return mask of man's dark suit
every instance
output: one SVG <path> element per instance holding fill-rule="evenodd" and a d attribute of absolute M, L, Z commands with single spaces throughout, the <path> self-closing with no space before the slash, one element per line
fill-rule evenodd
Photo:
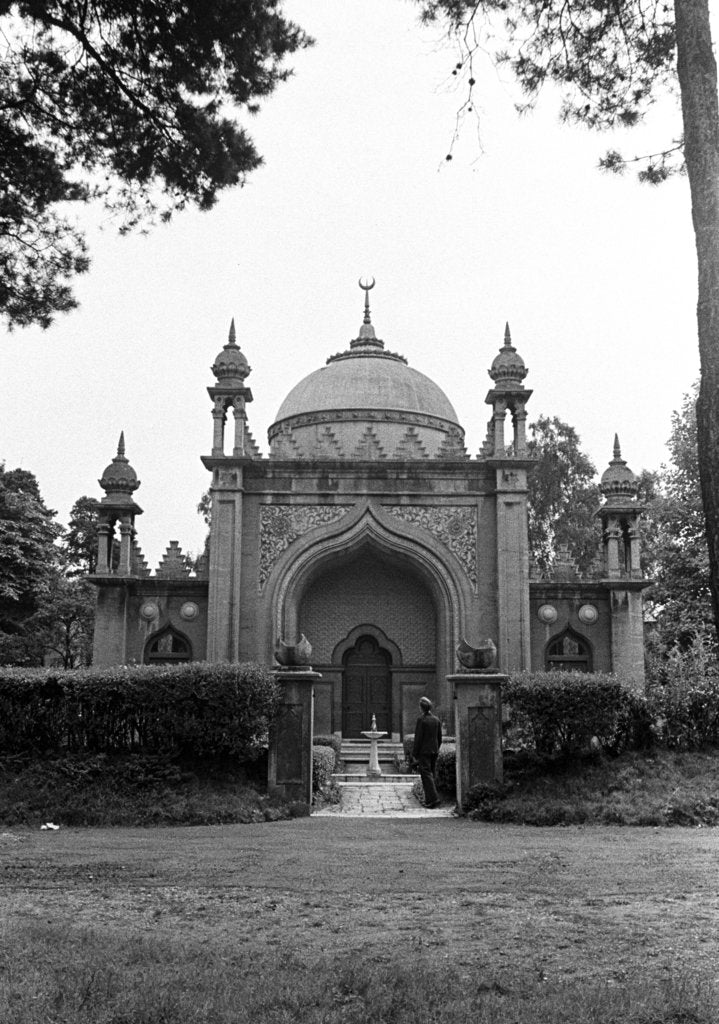
<path fill-rule="evenodd" d="M 438 803 L 438 798 L 434 775 L 437 757 L 442 740 L 441 723 L 431 712 L 421 714 L 416 723 L 412 756 L 419 770 L 423 786 L 426 806 Z"/>

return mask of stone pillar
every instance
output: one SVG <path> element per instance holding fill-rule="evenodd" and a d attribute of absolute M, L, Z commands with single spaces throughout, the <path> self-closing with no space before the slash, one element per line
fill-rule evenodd
<path fill-rule="evenodd" d="M 118 575 L 129 576 L 131 571 L 131 552 L 133 528 L 131 517 L 123 515 L 120 524 L 120 551 Z"/>
<path fill-rule="evenodd" d="M 605 546 L 605 568 L 606 574 L 609 579 L 618 579 L 620 575 L 619 552 L 619 542 L 621 538 L 621 530 L 618 521 L 613 517 L 609 517 L 607 523 L 604 536 Z"/>
<path fill-rule="evenodd" d="M 98 545 L 96 571 L 97 574 L 107 574 L 111 572 L 110 555 L 110 548 L 112 533 L 112 524 L 107 521 L 101 520 L 98 524 Z"/>
<path fill-rule="evenodd" d="M 312 801 L 312 767 L 314 683 L 322 678 L 321 674 L 314 671 L 309 667 L 300 669 L 281 669 L 274 673 L 282 689 L 280 706 L 270 734 L 268 769 L 268 792 L 286 800 L 306 803 L 309 811 Z"/>
<path fill-rule="evenodd" d="M 215 399 L 214 407 L 212 412 L 213 420 L 213 435 L 212 456 L 220 456 L 224 455 L 224 430 L 226 415 L 224 404 L 222 399 Z"/>
<path fill-rule="evenodd" d="M 638 693 L 643 695 L 645 688 L 645 661 L 642 587 L 648 584 L 627 582 L 626 585 L 616 584 L 609 588 L 611 623 L 611 645 L 612 671 L 621 675 L 626 683 Z"/>
<path fill-rule="evenodd" d="M 526 436 L 526 427 L 527 413 L 524 403 L 518 402 L 513 413 L 514 437 L 514 453 L 518 456 L 525 456 L 527 451 Z"/>
<path fill-rule="evenodd" d="M 243 496 L 243 473 L 241 467 L 227 470 L 215 470 L 212 488 L 212 506 L 208 606 L 207 660 L 214 663 L 240 661 L 241 586 L 242 570 Z"/>
<path fill-rule="evenodd" d="M 504 427 L 507 406 L 505 401 L 496 400 L 494 406 L 493 420 L 494 452 L 494 456 L 501 458 L 506 456 L 505 448 Z"/>
<path fill-rule="evenodd" d="M 447 678 L 454 691 L 456 755 L 457 804 L 461 808 L 470 789 L 480 783 L 501 783 L 503 779 L 501 687 L 507 680 L 507 675 L 496 673 L 488 674 L 465 672 L 451 675 Z"/>
<path fill-rule="evenodd" d="M 245 412 L 245 402 L 243 396 L 238 396 L 233 401 L 234 431 L 234 437 L 233 456 L 237 457 L 241 457 L 245 455 L 245 425 L 246 421 Z"/>

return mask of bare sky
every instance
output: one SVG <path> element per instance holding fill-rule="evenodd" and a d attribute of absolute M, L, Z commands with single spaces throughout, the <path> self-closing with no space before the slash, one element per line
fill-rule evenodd
<path fill-rule="evenodd" d="M 446 390 L 466 431 L 469 452 L 476 456 L 487 426 L 487 369 L 502 342 L 505 319 L 529 369 L 530 415 L 555 414 L 573 425 L 600 473 L 610 458 L 614 433 L 619 432 L 624 457 L 635 471 L 663 463 L 671 416 L 698 374 L 695 310 L 696 275 L 688 186 L 683 177 L 655 189 L 596 171 L 597 158 L 616 140 L 558 124 L 556 97 L 547 96 L 533 115 L 519 119 L 514 112 L 517 88 L 488 67 L 478 71 L 479 129 L 468 119 L 449 163 L 445 162 L 460 101 L 451 72 L 457 55 L 436 30 L 418 26 L 416 5 L 397 0 L 294 0 L 285 7 L 318 43 L 293 61 L 295 72 L 249 125 L 266 162 L 244 189 L 225 195 L 210 214 L 186 213 L 148 235 L 120 239 L 98 211 L 84 211 L 93 263 L 77 288 L 82 308 L 42 330 L 15 331 L 0 346 L 0 461 L 35 472 L 46 501 L 66 521 L 71 505 L 82 493 L 102 497 L 97 481 L 125 430 L 128 456 L 143 483 L 135 497 L 145 511 L 138 521 L 138 540 L 153 569 L 171 538 L 193 552 L 201 548 L 205 529 L 194 508 L 210 477 L 199 461 L 211 448 L 210 367 L 235 316 L 239 343 L 251 364 L 249 426 L 265 454 L 267 429 L 290 387 L 356 336 L 361 320 L 360 274 L 376 277 L 371 309 L 378 336 Z M 631 155 L 666 144 L 680 132 L 678 113 L 670 101 L 647 129 L 619 140 Z"/>

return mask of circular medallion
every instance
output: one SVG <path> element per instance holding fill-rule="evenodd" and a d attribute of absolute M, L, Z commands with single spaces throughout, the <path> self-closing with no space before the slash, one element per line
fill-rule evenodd
<path fill-rule="evenodd" d="M 181 618 L 187 621 L 193 620 L 198 617 L 199 611 L 198 606 L 193 602 L 186 602 L 181 606 L 180 613 Z"/>
<path fill-rule="evenodd" d="M 590 604 L 586 604 L 581 606 L 578 612 L 578 616 L 581 622 L 588 625 L 593 624 L 597 621 L 599 613 L 596 607 Z"/>
<path fill-rule="evenodd" d="M 539 607 L 537 614 L 541 622 L 550 625 L 557 621 L 558 615 L 557 609 L 553 605 L 545 604 Z"/>
<path fill-rule="evenodd" d="M 149 621 L 156 619 L 159 615 L 159 607 L 154 601 L 145 601 L 141 606 L 140 611 L 140 615 L 144 620 Z"/>

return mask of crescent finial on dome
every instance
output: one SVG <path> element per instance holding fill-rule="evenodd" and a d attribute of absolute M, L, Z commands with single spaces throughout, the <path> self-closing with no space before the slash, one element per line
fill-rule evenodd
<path fill-rule="evenodd" d="M 369 292 L 374 287 L 376 282 L 373 276 L 370 284 L 364 283 L 363 282 L 361 277 L 358 282 L 361 289 L 365 291 L 364 317 L 363 322 L 365 324 L 371 324 L 369 301 Z"/>

